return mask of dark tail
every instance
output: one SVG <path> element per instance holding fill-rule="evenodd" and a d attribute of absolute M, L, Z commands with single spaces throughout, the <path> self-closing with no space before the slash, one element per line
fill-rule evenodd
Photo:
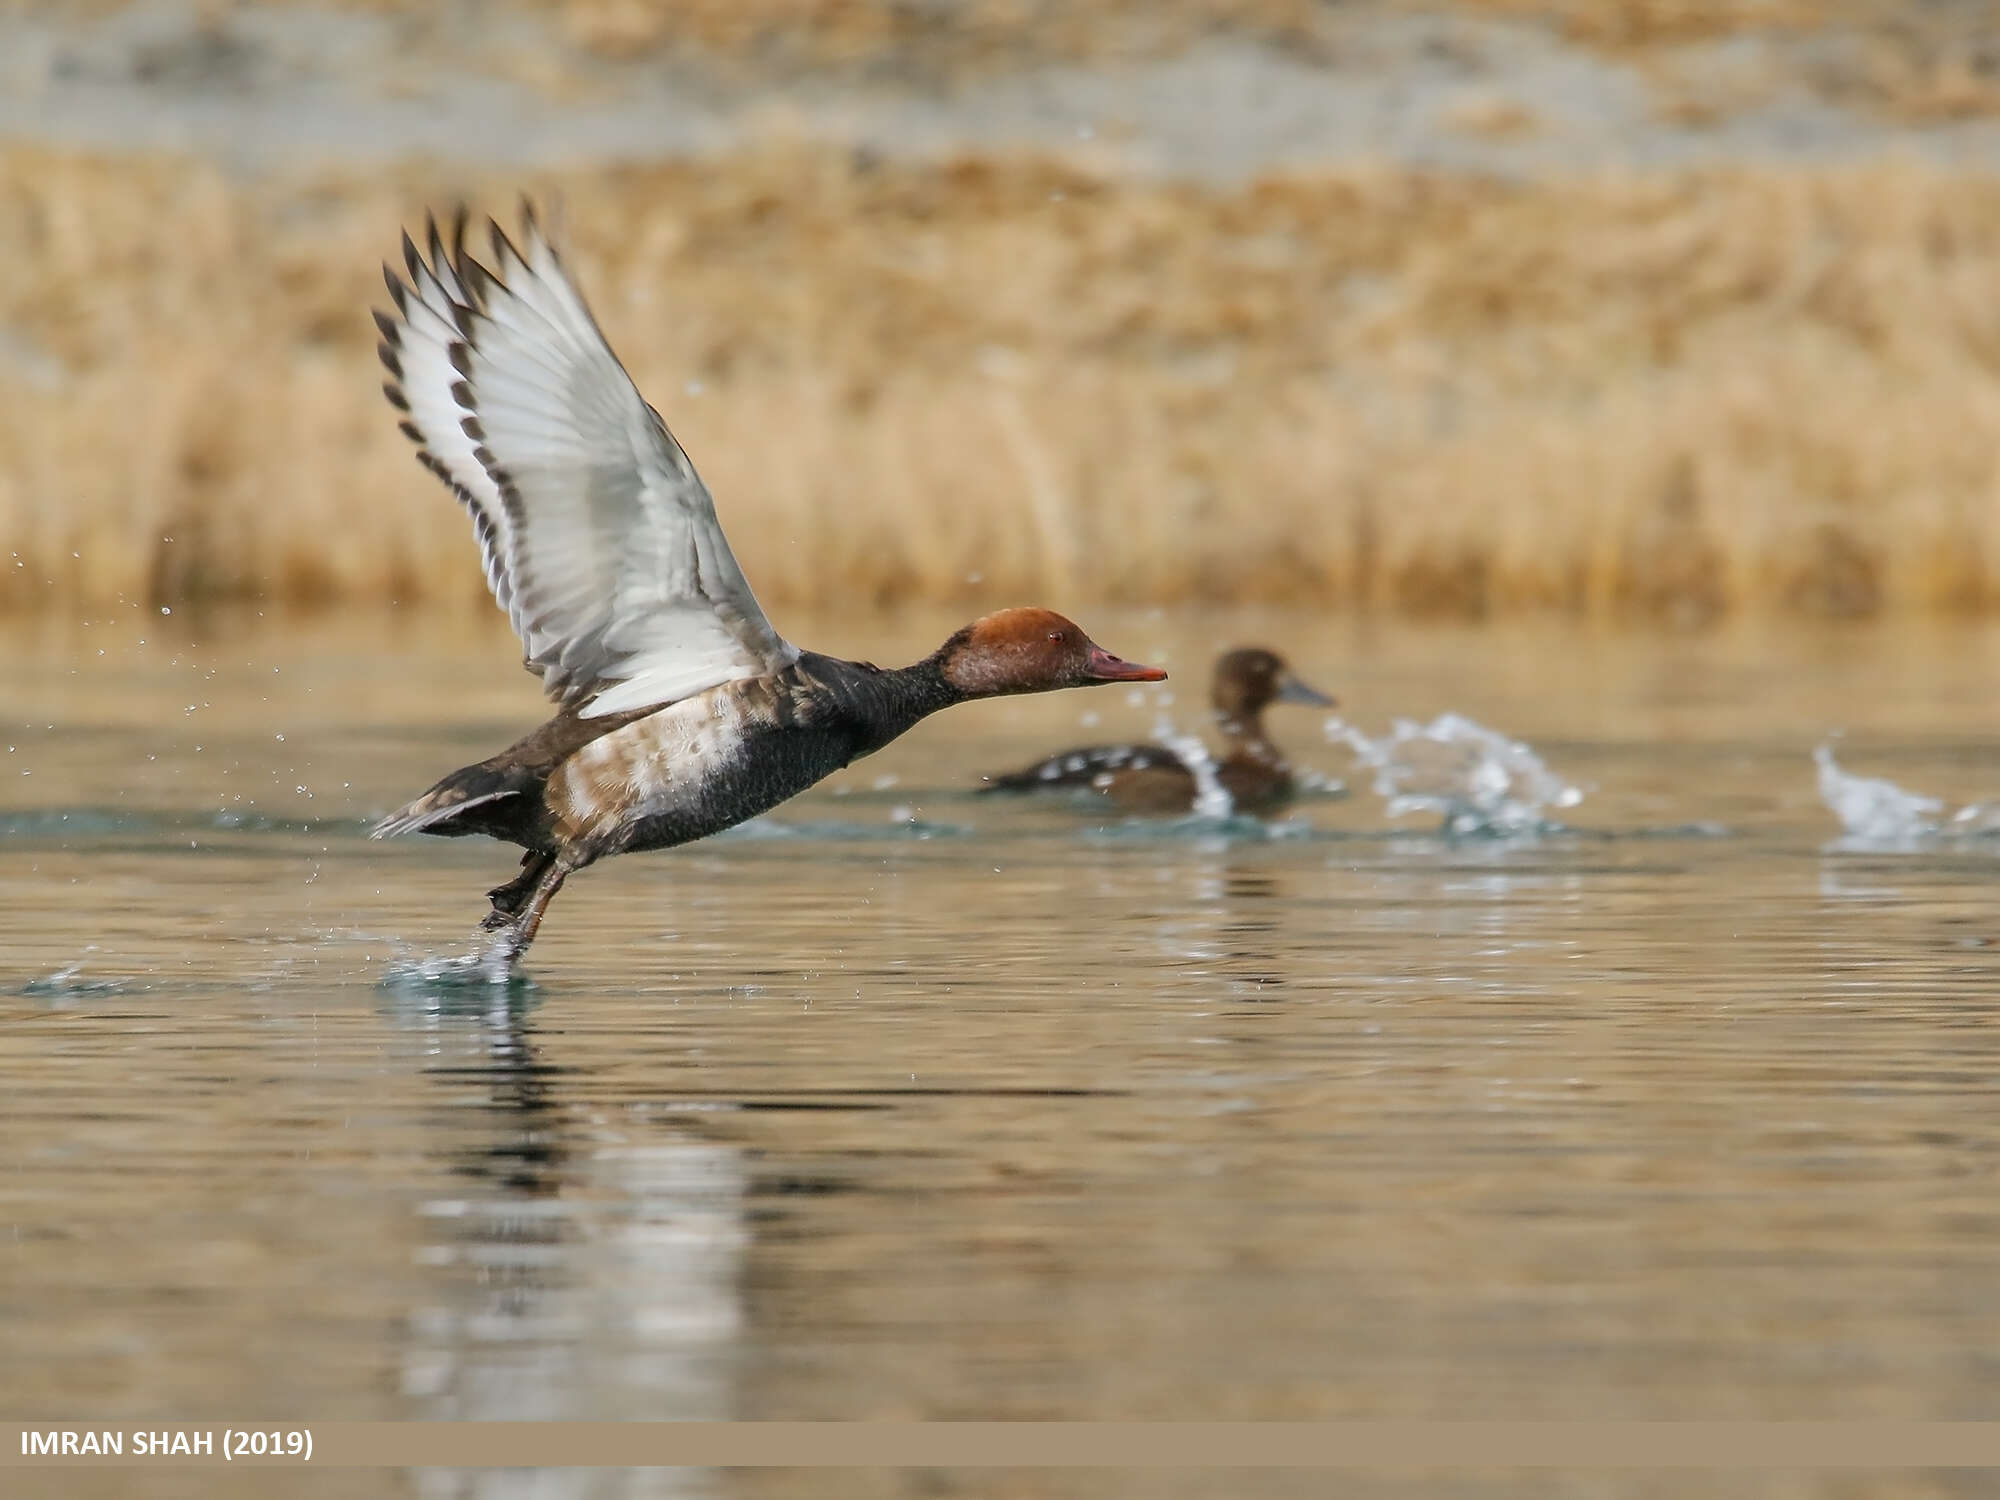
<path fill-rule="evenodd" d="M 546 776 L 545 769 L 511 765 L 498 765 L 490 761 L 456 770 L 405 807 L 383 819 L 371 831 L 371 838 L 392 837 L 419 831 L 442 836 L 458 836 L 481 833 L 520 842 L 516 830 L 526 810 L 513 801 L 528 793 L 539 793 Z"/>

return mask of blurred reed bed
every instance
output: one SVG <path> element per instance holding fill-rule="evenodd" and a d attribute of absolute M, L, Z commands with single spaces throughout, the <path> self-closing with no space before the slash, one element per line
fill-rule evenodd
<path fill-rule="evenodd" d="M 195 162 L 10 149 L 0 164 L 0 608 L 68 612 L 226 600 L 469 604 L 485 596 L 466 520 L 411 456 L 380 396 L 367 306 L 382 299 L 377 264 L 428 202 L 511 212 L 516 189 L 561 192 L 572 260 L 616 347 L 709 479 L 746 568 L 768 604 L 829 608 L 904 602 L 1249 600 L 1462 615 L 1535 609 L 1693 625 L 1737 610 L 1838 615 L 1988 609 L 2000 602 L 2000 182 L 1904 160 L 1810 172 L 1753 169 L 1510 183 L 1387 169 L 1267 179 L 1233 191 L 1111 180 L 1047 159 L 904 164 L 778 145 L 703 164 L 582 170 L 522 184 L 409 168 L 397 174 L 241 182 Z"/>

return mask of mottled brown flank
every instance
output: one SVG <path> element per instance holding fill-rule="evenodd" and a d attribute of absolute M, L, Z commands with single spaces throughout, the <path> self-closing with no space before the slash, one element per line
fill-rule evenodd
<path fill-rule="evenodd" d="M 665 708 L 643 713 L 637 720 L 583 747 L 550 776 L 547 794 L 555 845 L 596 855 L 609 850 L 620 827 L 650 805 L 676 806 L 701 796 L 709 779 L 724 773 L 747 750 L 746 737 L 778 729 L 777 693 L 772 678 L 754 678 L 722 685 Z"/>

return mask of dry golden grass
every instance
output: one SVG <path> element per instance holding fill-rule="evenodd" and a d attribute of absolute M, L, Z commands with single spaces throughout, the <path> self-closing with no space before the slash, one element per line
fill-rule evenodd
<path fill-rule="evenodd" d="M 1050 161 L 893 165 L 778 147 L 715 163 L 565 174 L 572 260 L 616 345 L 705 471 L 751 577 L 769 603 L 1246 599 L 1462 613 L 1538 608 L 1694 623 L 1741 609 L 1837 614 L 1986 609 L 2000 602 L 2000 183 L 1905 162 L 1809 173 L 1749 170 L 1508 184 L 1390 170 L 1270 180 L 1233 192 L 1103 181 Z M 0 606 L 69 611 L 211 599 L 474 601 L 483 591 L 467 524 L 448 496 L 413 463 L 379 395 L 366 306 L 381 299 L 375 265 L 428 200 L 509 208 L 513 185 L 421 176 L 245 186 L 199 165 L 12 150 L 0 161 Z"/>

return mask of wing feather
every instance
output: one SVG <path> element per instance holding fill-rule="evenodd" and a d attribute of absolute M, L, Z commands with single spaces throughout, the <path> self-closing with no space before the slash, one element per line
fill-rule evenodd
<path fill-rule="evenodd" d="M 656 411 L 645 402 L 615 356 L 531 209 L 524 205 L 520 245 L 492 223 L 493 270 L 465 252 L 462 214 L 447 240 L 431 219 L 422 246 L 403 236 L 404 276 L 384 267 L 395 312 L 376 314 L 388 395 L 425 462 L 471 511 L 491 590 L 523 643 L 525 660 L 555 700 L 587 717 L 664 705 L 724 682 L 776 671 L 799 656 L 770 626 L 732 555 L 706 487 Z"/>

